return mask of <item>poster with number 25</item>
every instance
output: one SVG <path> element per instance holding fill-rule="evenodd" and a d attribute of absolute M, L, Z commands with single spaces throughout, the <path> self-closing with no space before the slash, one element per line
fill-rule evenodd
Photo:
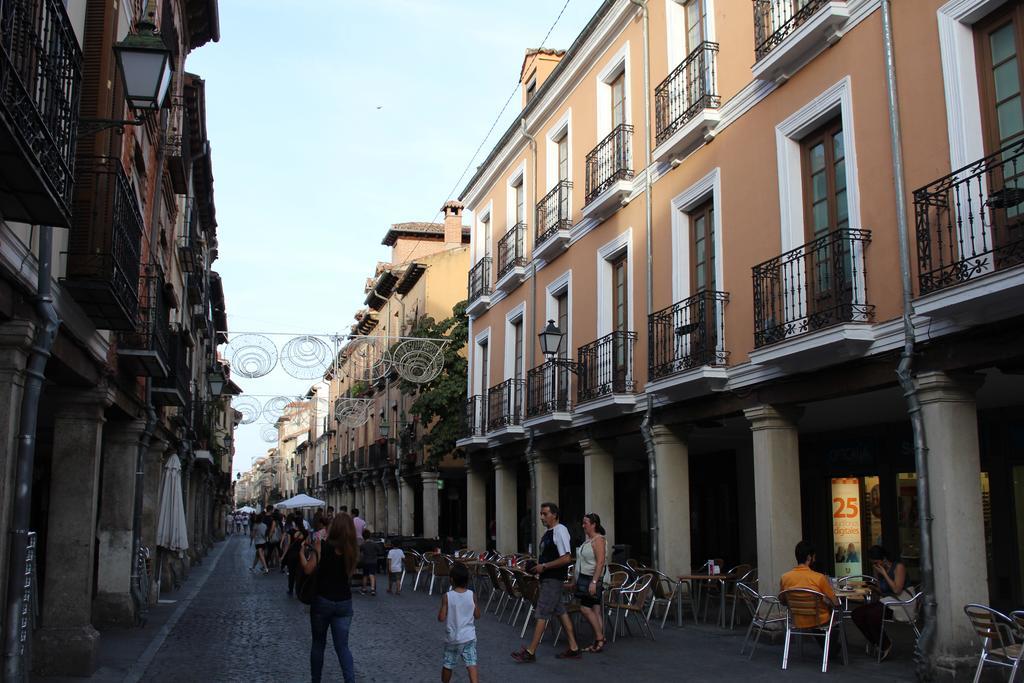
<path fill-rule="evenodd" d="M 862 573 L 861 550 L 861 507 L 859 478 L 833 478 L 832 483 L 832 503 L 835 570 L 836 576 L 840 577 Z"/>

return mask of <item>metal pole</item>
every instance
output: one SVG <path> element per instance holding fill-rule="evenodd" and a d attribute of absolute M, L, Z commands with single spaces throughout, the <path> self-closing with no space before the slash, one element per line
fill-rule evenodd
<path fill-rule="evenodd" d="M 883 0 L 881 7 L 885 66 L 895 190 L 903 308 L 904 347 L 897 370 L 898 381 L 904 393 L 912 429 L 917 477 L 918 511 L 920 528 L 920 547 L 923 597 L 924 601 L 924 627 L 915 647 L 915 674 L 920 681 L 934 680 L 933 653 L 936 608 L 931 533 L 931 517 L 928 483 L 928 451 L 925 427 L 912 371 L 915 342 L 915 334 L 911 317 L 913 308 L 906 198 L 902 152 L 900 115 L 898 105 L 890 0 Z"/>

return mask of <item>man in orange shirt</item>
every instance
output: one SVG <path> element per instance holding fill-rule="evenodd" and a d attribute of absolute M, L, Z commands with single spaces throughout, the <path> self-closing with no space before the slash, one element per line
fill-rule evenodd
<path fill-rule="evenodd" d="M 838 602 L 828 576 L 815 571 L 811 567 L 816 559 L 815 549 L 812 544 L 806 541 L 801 541 L 796 545 L 795 552 L 797 567 L 782 575 L 780 582 L 780 591 L 795 588 L 809 589 L 823 594 L 832 605 L 837 605 Z M 827 626 L 831 615 L 830 611 L 819 608 L 817 622 L 812 615 L 793 615 L 796 628 L 812 628 L 818 626 Z"/>

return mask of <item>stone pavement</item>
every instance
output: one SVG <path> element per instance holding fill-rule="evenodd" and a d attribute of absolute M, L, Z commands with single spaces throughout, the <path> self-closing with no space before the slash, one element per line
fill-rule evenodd
<path fill-rule="evenodd" d="M 192 574 L 175 604 L 158 606 L 145 629 L 104 633 L 96 681 L 150 681 L 285 682 L 309 680 L 308 650 L 310 641 L 307 607 L 286 595 L 286 577 L 276 572 L 266 576 L 247 572 L 252 556 L 247 539 L 235 537 L 219 545 Z M 761 644 L 752 662 L 737 654 L 745 631 L 726 631 L 710 626 L 655 629 L 656 642 L 634 637 L 621 638 L 600 655 L 586 655 L 582 661 L 556 661 L 549 636 L 539 649 L 536 664 L 516 664 L 508 655 L 520 646 L 519 631 L 485 613 L 477 623 L 481 675 L 484 681 L 515 677 L 533 681 L 614 681 L 619 679 L 722 682 L 759 680 L 820 681 L 818 646 L 807 644 L 803 658 L 796 647 L 787 672 L 780 671 L 781 644 Z M 358 681 L 438 681 L 444 631 L 436 619 L 439 597 L 412 591 L 409 577 L 401 597 L 385 594 L 383 576 L 377 597 L 356 595 L 350 645 L 354 654 Z M 906 638 L 899 638 L 893 659 L 878 666 L 864 652 L 861 636 L 850 626 L 850 665 L 845 668 L 837 658 L 827 678 L 862 682 L 911 679 L 910 648 Z M 324 681 L 341 681 L 339 664 L 328 639 Z M 453 677 L 457 681 L 468 681 L 464 668 Z"/>

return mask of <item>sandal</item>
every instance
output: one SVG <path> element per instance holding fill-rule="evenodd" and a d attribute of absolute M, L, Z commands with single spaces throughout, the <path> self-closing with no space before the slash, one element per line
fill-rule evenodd
<path fill-rule="evenodd" d="M 589 646 L 583 649 L 584 652 L 591 653 L 600 653 L 604 651 L 604 646 L 607 639 L 599 639 Z"/>

